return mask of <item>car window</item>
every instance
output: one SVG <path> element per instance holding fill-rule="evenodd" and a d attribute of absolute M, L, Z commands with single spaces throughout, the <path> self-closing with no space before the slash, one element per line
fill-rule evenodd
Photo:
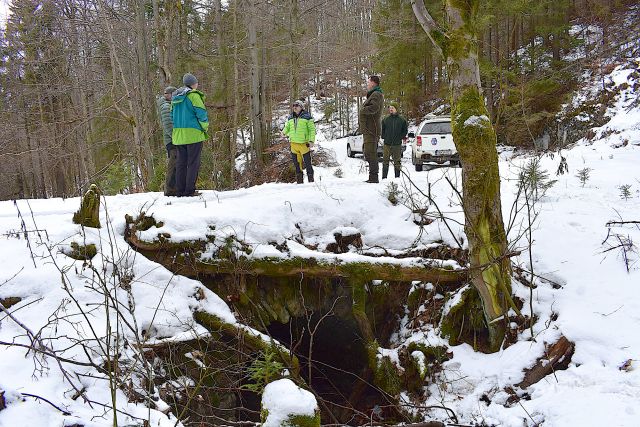
<path fill-rule="evenodd" d="M 421 130 L 420 135 L 428 134 L 448 134 L 452 133 L 451 128 L 451 122 L 435 122 L 433 123 L 426 123 Z"/>

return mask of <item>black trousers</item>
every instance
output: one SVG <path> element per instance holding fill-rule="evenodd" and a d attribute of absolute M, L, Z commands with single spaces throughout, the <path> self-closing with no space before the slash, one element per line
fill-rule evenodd
<path fill-rule="evenodd" d="M 312 182 L 314 174 L 311 157 L 311 151 L 305 153 L 302 157 L 309 181 Z M 294 165 L 296 173 L 297 182 L 302 182 L 303 178 L 303 171 L 301 170 L 301 166 L 298 160 L 297 154 L 292 152 L 291 155 L 292 161 Z"/>
<path fill-rule="evenodd" d="M 183 145 L 177 145 L 176 181 L 177 195 L 180 196 L 190 196 L 195 192 L 195 188 L 201 161 L 202 142 Z"/>
<path fill-rule="evenodd" d="M 176 184 L 176 172 L 177 154 L 177 150 L 176 146 L 171 145 L 167 145 L 167 150 L 168 160 L 165 183 L 165 187 L 164 194 L 167 196 L 174 196 L 178 195 Z"/>

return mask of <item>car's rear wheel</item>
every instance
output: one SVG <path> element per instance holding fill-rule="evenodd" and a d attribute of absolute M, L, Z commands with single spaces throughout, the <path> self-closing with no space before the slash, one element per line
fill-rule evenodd
<path fill-rule="evenodd" d="M 417 161 L 414 153 L 412 152 L 411 160 L 413 165 L 415 166 L 415 170 L 418 172 L 422 171 L 423 170 L 423 166 L 422 163 Z"/>
<path fill-rule="evenodd" d="M 355 157 L 355 153 L 352 150 L 350 144 L 348 144 L 347 147 L 347 153 L 348 157 L 352 158 Z"/>

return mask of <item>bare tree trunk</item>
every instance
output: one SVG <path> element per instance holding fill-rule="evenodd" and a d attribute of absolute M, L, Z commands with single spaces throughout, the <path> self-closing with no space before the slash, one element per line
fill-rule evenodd
<path fill-rule="evenodd" d="M 261 83 L 261 50 L 258 45 L 257 34 L 257 27 L 258 23 L 257 14 L 257 8 L 254 0 L 247 0 L 250 6 L 248 12 L 249 16 L 248 29 L 248 39 L 250 52 L 251 112 L 251 116 L 253 139 L 253 145 L 255 152 L 255 159 L 257 164 L 261 169 L 264 165 L 264 160 L 263 156 L 264 148 L 264 134 L 262 124 L 262 98 L 261 94 L 263 89 Z"/>
<path fill-rule="evenodd" d="M 113 107 L 130 125 L 134 143 L 134 153 L 136 161 L 136 168 L 135 172 L 136 180 L 136 190 L 141 192 L 145 190 L 149 175 L 149 169 L 145 153 L 144 142 L 142 138 L 140 127 L 140 121 L 141 117 L 136 117 L 136 109 L 134 105 L 134 95 L 132 92 L 133 88 L 131 84 L 127 79 L 118 51 L 118 45 L 115 40 L 113 23 L 107 15 L 106 10 L 108 7 L 103 0 L 101 5 L 102 17 L 108 38 L 109 53 L 113 72 L 117 75 L 113 77 L 111 92 L 113 100 Z M 119 79 L 121 87 L 125 93 L 124 98 L 129 111 L 123 110 L 118 104 L 115 90 L 117 78 Z"/>
<path fill-rule="evenodd" d="M 158 66 L 161 72 L 161 87 L 165 87 L 170 85 L 172 81 L 172 74 L 170 68 L 168 46 L 168 35 L 171 31 L 171 27 L 166 23 L 167 19 L 162 19 L 159 8 L 158 0 L 152 0 L 152 4 L 154 17 L 154 24 L 156 36 Z M 168 6 L 165 4 L 165 13 L 167 13 Z"/>
<path fill-rule="evenodd" d="M 289 63 L 291 83 L 289 100 L 291 103 L 295 99 L 300 96 L 300 84 L 299 80 L 300 64 L 300 59 L 299 44 L 301 41 L 301 36 L 299 32 L 299 0 L 289 0 L 289 37 L 290 47 L 289 45 L 290 59 Z"/>

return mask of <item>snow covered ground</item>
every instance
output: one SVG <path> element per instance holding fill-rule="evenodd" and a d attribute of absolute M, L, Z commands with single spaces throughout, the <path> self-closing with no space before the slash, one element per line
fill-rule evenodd
<path fill-rule="evenodd" d="M 222 193 L 204 190 L 202 197 L 177 199 L 154 193 L 107 197 L 101 213 L 103 228 L 84 232 L 70 221 L 80 199 L 24 200 L 0 203 L 0 298 L 23 298 L 8 311 L 49 348 L 64 349 L 66 359 L 99 361 L 108 325 L 115 325 L 114 314 L 101 309 L 105 291 L 128 309 L 121 314 L 133 328 L 120 331 L 121 339 L 155 341 L 206 333 L 193 322 L 192 313 L 198 309 L 207 310 L 230 322 L 236 322 L 227 304 L 196 281 L 173 275 L 161 266 L 131 252 L 124 241 L 124 215 L 145 211 L 166 224 L 148 231 L 148 238 L 165 231 L 175 240 L 189 240 L 213 233 L 220 240 L 232 233 L 253 247 L 252 256 L 318 256 L 295 240 L 301 236 L 306 244 L 322 247 L 333 241 L 334 231 L 361 232 L 365 250 L 379 246 L 400 251 L 415 245 L 429 245 L 441 239 L 453 246 L 463 237 L 462 216 L 455 193 L 444 178 L 460 183 L 460 169 L 441 168 L 419 173 L 412 170 L 409 147 L 403 159 L 404 170 L 423 192 L 431 186 L 431 194 L 449 221 L 453 236 L 440 220 L 431 223 L 421 235 L 410 210 L 401 204 L 394 207 L 387 198 L 388 181 L 375 185 L 364 183 L 367 173 L 363 159 L 346 157 L 346 139 L 327 141 L 319 134 L 318 145 L 333 151 L 340 166 L 317 169 L 315 184 L 272 184 Z M 452 348 L 454 358 L 445 364 L 442 384 L 430 386 L 430 403 L 452 407 L 462 423 L 510 426 L 640 426 L 640 264 L 638 255 L 639 225 L 619 224 L 607 227 L 607 221 L 640 221 L 640 108 L 630 106 L 637 94 L 624 93 L 609 114 L 614 118 L 590 140 L 562 152 L 570 170 L 556 177 L 560 156 L 542 156 L 541 165 L 557 181 L 536 205 L 540 213 L 533 232 L 534 273 L 562 286 L 556 290 L 549 281 L 537 279 L 532 303 L 539 320 L 534 328 L 535 342 L 525 330 L 519 342 L 494 355 L 477 354 L 466 344 Z M 27 425 L 50 426 L 80 423 L 86 426 L 112 425 L 108 381 L 92 367 L 62 364 L 72 382 L 93 404 L 74 397 L 76 392 L 53 360 L 27 352 L 27 348 L 1 346 L 0 351 L 0 386 L 8 407 L 0 412 L 0 426 Z M 505 387 L 518 383 L 526 369 L 543 353 L 545 343 L 552 343 L 562 334 L 577 345 L 570 367 L 528 388 L 529 397 L 514 405 L 506 405 Z M 506 222 L 515 199 L 518 173 L 531 156 L 516 156 L 506 149 L 501 155 L 503 209 Z M 121 426 L 148 418 L 152 425 L 173 426 L 176 420 L 138 404 L 127 403 L 124 393 L 116 393 Z M 29 344 L 26 329 L 0 312 L 0 342 Z M 97 244 L 98 253 L 91 268 L 64 255 L 71 242 Z M 431 345 L 443 342 L 431 328 L 397 337 L 400 346 L 408 340 L 427 340 Z M 115 287 L 114 264 L 132 277 L 130 290 Z M 85 355 L 76 341 L 80 333 L 95 338 L 93 352 Z M 529 314 L 529 289 L 515 284 L 514 292 L 526 301 L 523 314 Z M 625 81 L 632 71 L 620 69 L 611 74 L 617 84 Z M 583 184 L 575 175 L 578 170 L 590 168 L 589 178 Z M 605 251 L 627 241 L 628 272 L 621 248 Z M 136 361 L 135 346 L 129 346 L 122 359 Z M 517 217 L 510 237 L 520 235 L 522 216 Z M 406 178 L 392 180 L 401 188 L 410 187 Z M 286 241 L 290 251 L 286 255 L 275 247 Z M 518 262 L 528 269 L 528 259 L 524 251 Z M 340 259 L 356 259 L 359 255 L 351 252 Z M 46 398 L 58 408 L 26 393 Z M 628 194 L 621 198 L 621 186 L 627 185 Z M 522 239 L 513 245 L 522 249 L 526 242 Z M 490 399 L 488 404 L 479 399 L 485 395 Z"/>

